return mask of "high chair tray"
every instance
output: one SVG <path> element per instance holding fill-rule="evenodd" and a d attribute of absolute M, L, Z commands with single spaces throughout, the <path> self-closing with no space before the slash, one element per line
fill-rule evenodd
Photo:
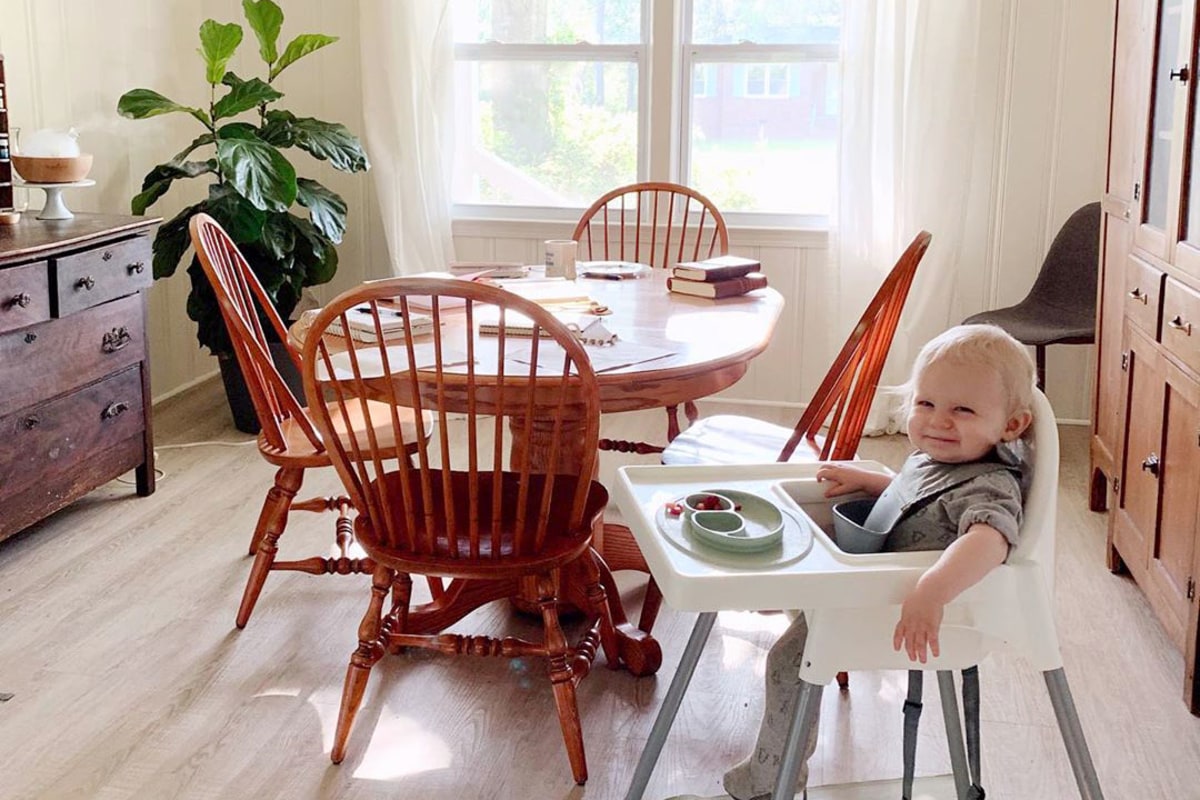
<path fill-rule="evenodd" d="M 939 552 L 881 553 L 855 556 L 841 551 L 830 537 L 832 503 L 847 498 L 827 499 L 815 478 L 819 463 L 772 463 L 755 465 L 717 466 L 666 465 L 619 467 L 613 496 L 668 604 L 679 610 L 701 611 L 831 607 L 861 607 L 901 603 L 923 571 L 937 559 Z M 778 506 L 799 528 L 811 533 L 812 546 L 793 547 L 787 555 L 715 553 L 685 545 L 661 527 L 663 507 L 681 497 L 717 487 L 752 494 Z M 876 461 L 856 461 L 857 466 L 885 473 L 891 472 Z"/>

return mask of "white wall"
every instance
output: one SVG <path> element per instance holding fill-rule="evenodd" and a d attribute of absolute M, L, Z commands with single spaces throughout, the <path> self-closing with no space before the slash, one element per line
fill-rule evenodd
<path fill-rule="evenodd" d="M 0 0 L 0 49 L 6 56 L 12 124 L 27 128 L 76 126 L 84 149 L 94 153 L 96 188 L 72 190 L 67 201 L 74 210 L 126 213 L 146 171 L 175 154 L 200 131 L 194 120 L 181 114 L 133 122 L 116 115 L 117 98 L 128 89 L 146 86 L 190 106 L 207 103 L 196 29 L 205 18 L 241 22 L 241 3 L 233 0 Z M 1007 99 L 994 113 L 997 133 L 992 165 L 998 187 L 989 224 L 992 246 L 973 263 L 965 263 L 954 318 L 1017 301 L 1024 295 L 1057 228 L 1077 206 L 1100 197 L 1104 173 L 1114 0 L 1006 0 L 1008 46 L 994 67 Z M 804 306 L 821 301 L 829 281 L 823 233 L 734 229 L 730 236 L 737 251 L 760 257 L 773 285 L 788 297 L 788 312 L 772 345 L 728 396 L 753 401 L 802 404 L 815 386 L 845 333 L 806 328 Z M 286 0 L 283 42 L 304 31 L 337 34 L 342 40 L 288 69 L 276 84 L 287 96 L 280 105 L 301 114 L 339 121 L 362 133 L 357 22 L 350 5 L 312 0 Z M 195 344 L 193 327 L 184 310 L 188 282 L 183 275 L 156 284 L 151 294 L 152 389 L 157 398 L 212 372 L 216 363 Z M 341 265 L 335 282 L 317 293 L 323 300 L 363 279 L 388 274 L 386 248 L 373 209 L 369 176 L 345 176 L 297 154 L 299 168 L 342 193 L 350 206 L 348 238 L 340 249 Z M 570 225 L 459 223 L 454 233 L 460 259 L 491 257 L 536 260 L 541 239 L 570 234 Z M 1050 347 L 1048 390 L 1061 419 L 1090 417 L 1091 347 Z M 150 210 L 166 219 L 200 195 L 199 181 L 185 193 L 176 188 Z M 243 75 L 255 74 L 258 47 L 249 29 L 232 69 Z"/>

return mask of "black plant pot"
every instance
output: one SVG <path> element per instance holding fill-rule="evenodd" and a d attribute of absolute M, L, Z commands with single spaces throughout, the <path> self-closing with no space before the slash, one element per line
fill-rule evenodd
<path fill-rule="evenodd" d="M 257 434 L 261 427 L 254 408 L 252 399 L 236 358 L 232 353 L 218 355 L 219 366 L 235 428 L 242 433 Z M 276 368 L 299 402 L 303 405 L 304 401 L 302 378 L 288 354 L 286 345 L 279 342 L 270 342 L 269 347 Z"/>

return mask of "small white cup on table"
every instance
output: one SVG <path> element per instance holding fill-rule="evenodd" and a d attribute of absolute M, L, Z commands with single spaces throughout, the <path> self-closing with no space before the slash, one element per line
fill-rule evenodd
<path fill-rule="evenodd" d="M 562 277 L 572 281 L 576 278 L 576 260 L 578 244 L 576 240 L 544 240 L 544 253 L 545 275 L 549 277 Z"/>

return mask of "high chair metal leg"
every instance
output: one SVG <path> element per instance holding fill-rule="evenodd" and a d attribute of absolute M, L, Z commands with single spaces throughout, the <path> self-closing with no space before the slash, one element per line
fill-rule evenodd
<path fill-rule="evenodd" d="M 625 800 L 641 800 L 668 733 L 671 727 L 717 616 L 717 612 L 704 612 L 699 615 L 668 690 L 638 762 Z"/>
<path fill-rule="evenodd" d="M 796 782 L 801 766 L 802 749 L 800 744 L 806 741 L 816 720 L 824 686 L 800 679 L 801 686 L 793 717 L 785 744 L 777 782 L 771 800 L 793 800 L 795 794 L 792 788 Z"/>
<path fill-rule="evenodd" d="M 1064 670 L 1060 667 L 1043 673 L 1052 705 L 1080 793 L 1082 800 L 1102 800 L 1103 796 L 1086 741 L 1084 737 Z"/>
<path fill-rule="evenodd" d="M 947 670 L 937 670 L 940 697 L 957 797 L 961 800 L 966 800 L 970 784 L 970 778 L 968 770 L 962 728 L 954 682 L 953 673 Z"/>

